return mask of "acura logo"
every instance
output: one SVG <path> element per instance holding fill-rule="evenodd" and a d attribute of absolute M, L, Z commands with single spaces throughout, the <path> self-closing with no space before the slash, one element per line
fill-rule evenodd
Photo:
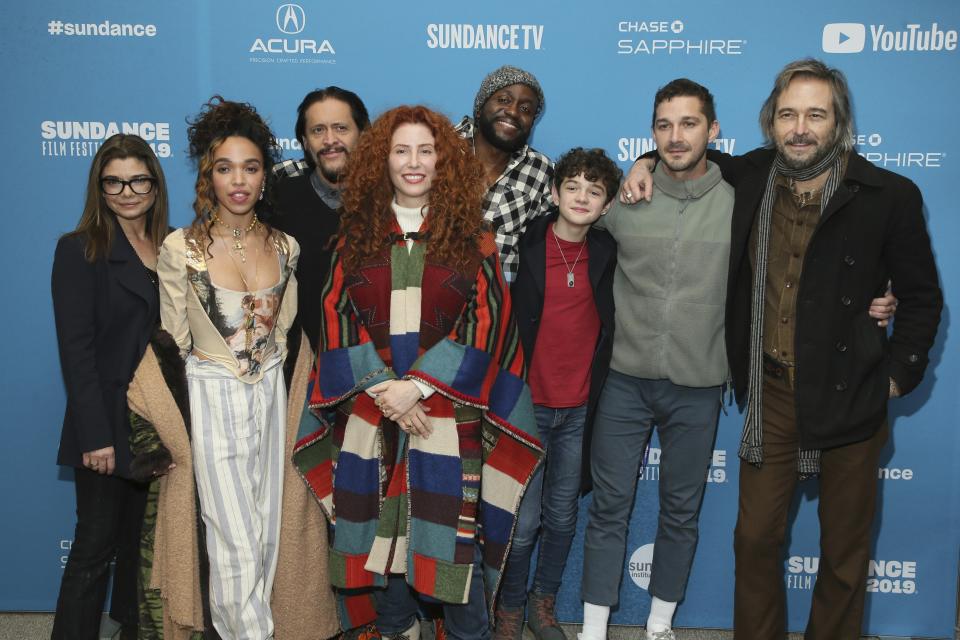
<path fill-rule="evenodd" d="M 283 4 L 278 7 L 276 14 L 276 24 L 278 28 L 282 33 L 291 35 L 301 33 L 305 27 L 305 13 L 302 7 L 296 4 Z"/>

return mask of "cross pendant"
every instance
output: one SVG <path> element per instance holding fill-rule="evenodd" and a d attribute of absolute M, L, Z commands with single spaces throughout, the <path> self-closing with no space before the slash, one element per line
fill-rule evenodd
<path fill-rule="evenodd" d="M 568 272 L 567 277 L 567 284 L 568 288 L 573 288 L 575 285 L 575 280 L 574 273 L 572 272 Z"/>

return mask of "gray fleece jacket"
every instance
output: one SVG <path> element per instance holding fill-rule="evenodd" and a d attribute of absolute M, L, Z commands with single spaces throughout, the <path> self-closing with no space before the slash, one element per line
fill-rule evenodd
<path fill-rule="evenodd" d="M 616 202 L 598 224 L 611 233 L 618 243 L 617 266 L 614 279 L 615 329 L 611 368 L 625 374 L 646 379 L 668 379 L 675 384 L 692 387 L 707 387 L 723 384 L 728 378 L 728 367 L 724 338 L 724 313 L 734 189 L 723 181 L 718 167 L 709 161 L 707 174 L 694 180 L 678 181 L 666 175 L 659 163 L 654 174 L 653 201 L 627 205 Z"/>

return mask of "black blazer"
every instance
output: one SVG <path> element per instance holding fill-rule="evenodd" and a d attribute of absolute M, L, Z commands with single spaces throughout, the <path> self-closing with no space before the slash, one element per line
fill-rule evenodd
<path fill-rule="evenodd" d="M 923 376 L 937 330 L 943 297 L 922 210 L 922 195 L 909 179 L 877 167 L 851 151 L 843 180 L 822 215 L 805 254 L 798 291 L 794 353 L 797 359 L 796 408 L 801 448 L 829 448 L 868 439 L 882 424 L 887 412 L 888 378 L 893 378 L 904 394 L 917 387 Z M 731 236 L 730 266 L 726 307 L 726 343 L 735 389 L 741 405 L 746 399 L 749 368 L 749 330 L 752 288 L 749 237 L 774 157 L 774 150 L 759 149 L 738 157 L 709 153 L 736 190 Z M 890 278 L 899 302 L 891 336 L 866 314 L 871 300 L 883 294 Z"/>
<path fill-rule="evenodd" d="M 131 455 L 128 439 L 130 432 L 126 395 L 128 385 L 144 352 L 149 338 L 159 322 L 159 303 L 157 290 L 136 253 L 117 223 L 110 255 L 89 264 L 84 257 L 85 237 L 68 235 L 61 238 L 56 248 L 52 274 L 53 305 L 62 372 L 66 390 L 67 402 L 58 457 L 58 464 L 81 467 L 83 452 L 114 446 L 116 459 L 115 475 L 128 478 Z"/>
<path fill-rule="evenodd" d="M 589 450 L 592 424 L 601 390 L 609 370 L 615 325 L 614 314 L 613 281 L 616 264 L 616 243 L 608 232 L 592 228 L 587 233 L 588 260 L 588 274 L 601 324 L 601 331 L 599 337 L 587 336 L 570 337 L 572 343 L 596 339 L 592 368 L 587 416 L 584 430 L 582 464 L 582 488 L 587 491 L 591 485 L 590 475 Z M 511 287 L 511 298 L 527 366 L 531 364 L 543 309 L 545 286 L 546 233 L 549 226 L 556 220 L 558 213 L 554 210 L 551 214 L 537 218 L 529 224 L 519 243 L 520 261 L 516 278 Z"/>

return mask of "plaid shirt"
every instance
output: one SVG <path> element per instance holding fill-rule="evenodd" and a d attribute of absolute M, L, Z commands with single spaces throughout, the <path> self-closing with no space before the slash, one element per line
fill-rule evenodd
<path fill-rule="evenodd" d="M 510 283 L 514 280 L 519 266 L 518 242 L 528 223 L 537 217 L 547 212 L 552 205 L 551 186 L 553 175 L 553 167 L 548 157 L 525 144 L 525 146 L 512 155 L 503 173 L 488 191 L 484 203 L 485 217 L 492 225 L 505 279 Z M 467 116 L 454 128 L 464 139 L 473 140 L 475 129 L 473 121 Z"/>
<path fill-rule="evenodd" d="M 552 205 L 551 186 L 553 175 L 553 167 L 548 157 L 525 144 L 525 146 L 512 155 L 503 173 L 487 192 L 484 203 L 484 217 L 492 225 L 505 279 L 511 284 L 518 270 L 519 258 L 517 247 L 520 237 L 531 220 L 547 212 Z M 311 170 L 304 159 L 283 161 L 273 166 L 274 175 L 298 176 Z M 473 139 L 475 129 L 473 121 L 467 116 L 454 128 L 460 136 L 469 140 Z"/>
<path fill-rule="evenodd" d="M 305 159 L 287 159 L 273 165 L 272 171 L 274 176 L 279 178 L 280 176 L 294 177 L 307 173 L 311 170 L 310 166 Z"/>

